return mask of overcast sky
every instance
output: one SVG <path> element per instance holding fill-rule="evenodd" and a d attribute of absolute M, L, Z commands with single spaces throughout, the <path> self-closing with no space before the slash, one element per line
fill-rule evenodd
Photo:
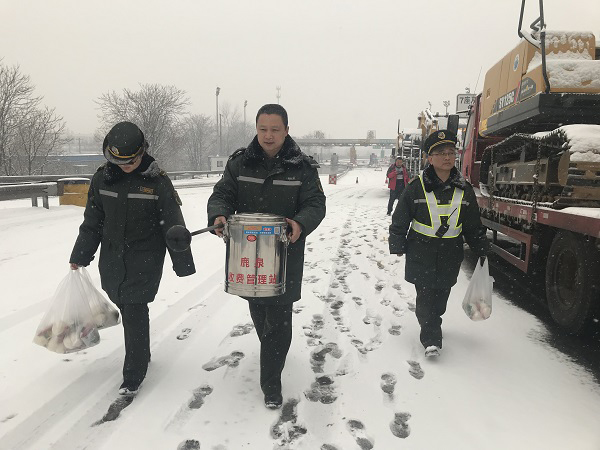
<path fill-rule="evenodd" d="M 518 43 L 517 29 L 521 0 L 244 0 L 236 1 L 210 0 L 0 0 L 0 57 L 6 65 L 18 64 L 22 72 L 28 75 L 47 106 L 55 107 L 73 133 L 92 134 L 98 126 L 95 100 L 104 92 L 138 88 L 140 83 L 170 84 L 188 92 L 191 112 L 215 116 L 215 88 L 221 87 L 219 102 L 243 113 L 243 101 L 248 100 L 247 115 L 249 122 L 263 103 L 277 103 L 276 86 L 281 86 L 280 103 L 289 111 L 291 136 L 300 136 L 319 129 L 331 138 L 364 138 L 369 130 L 375 130 L 378 138 L 395 138 L 398 119 L 402 128 L 416 128 L 418 113 L 431 101 L 434 111 L 444 112 L 443 100 L 450 100 L 449 112 L 454 112 L 457 95 L 467 87 L 480 93 L 486 70 Z M 600 36 L 600 0 L 545 0 L 545 15 L 549 30 L 586 30 Z M 528 0 L 527 25 L 536 18 L 538 0 Z"/>

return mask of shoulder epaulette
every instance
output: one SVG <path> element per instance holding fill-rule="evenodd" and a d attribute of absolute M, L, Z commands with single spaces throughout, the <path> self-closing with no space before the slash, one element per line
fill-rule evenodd
<path fill-rule="evenodd" d="M 231 160 L 245 153 L 246 148 L 241 148 L 235 151 L 229 156 L 229 160 Z"/>
<path fill-rule="evenodd" d="M 159 175 L 163 176 L 167 176 L 167 172 L 165 170 L 161 169 L 160 168 Z"/>

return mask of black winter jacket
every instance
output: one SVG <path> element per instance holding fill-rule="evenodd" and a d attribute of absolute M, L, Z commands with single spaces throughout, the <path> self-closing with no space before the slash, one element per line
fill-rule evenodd
<path fill-rule="evenodd" d="M 302 233 L 299 239 L 288 247 L 286 279 L 286 292 L 279 296 L 246 299 L 257 303 L 277 305 L 292 303 L 300 299 L 304 260 L 305 238 L 320 224 L 326 213 L 325 197 L 317 171 L 318 164 L 303 152 L 288 134 L 282 148 L 274 159 L 269 160 L 255 137 L 247 148 L 238 150 L 232 154 L 225 168 L 223 177 L 215 186 L 207 206 L 209 226 L 214 224 L 215 217 L 223 216 L 227 218 L 233 214 L 250 212 L 280 215 L 294 220 L 302 226 Z"/>
<path fill-rule="evenodd" d="M 152 303 L 157 292 L 162 274 L 166 250 L 165 233 L 172 225 L 185 225 L 180 206 L 180 200 L 169 178 L 150 155 L 144 154 L 141 164 L 134 172 L 127 174 L 117 166 L 110 163 L 101 166 L 92 178 L 82 225 L 70 258 L 71 263 L 87 266 L 94 257 L 97 248 L 101 243 L 99 265 L 102 287 L 115 304 Z M 179 277 L 195 273 L 191 249 L 183 252 L 170 252 L 173 268 Z"/>
<path fill-rule="evenodd" d="M 402 193 L 392 218 L 389 240 L 390 253 L 395 254 L 402 253 L 406 254 L 405 279 L 415 285 L 436 288 L 447 288 L 455 285 L 464 255 L 462 242 L 466 241 L 472 250 L 479 256 L 485 256 L 489 250 L 489 243 L 486 237 L 486 230 L 481 223 L 477 201 L 472 186 L 467 182 L 456 168 L 452 169 L 449 179 L 443 183 L 436 174 L 433 166 L 428 166 L 423 172 L 423 183 L 427 192 L 433 191 L 440 205 L 450 203 L 455 187 L 463 189 L 464 193 L 458 223 L 462 225 L 462 234 L 455 238 L 445 238 L 429 237 L 414 231 L 411 227 L 413 218 L 426 225 L 432 225 L 420 178 L 413 180 Z"/>

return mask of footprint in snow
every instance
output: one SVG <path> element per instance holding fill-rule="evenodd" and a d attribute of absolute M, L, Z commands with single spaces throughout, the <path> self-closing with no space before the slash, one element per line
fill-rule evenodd
<path fill-rule="evenodd" d="M 409 360 L 407 362 L 409 365 L 409 374 L 414 377 L 414 378 L 419 380 L 423 378 L 424 376 L 424 372 L 420 365 L 417 361 Z"/>
<path fill-rule="evenodd" d="M 92 426 L 97 426 L 103 423 L 116 420 L 120 415 L 121 411 L 130 405 L 134 401 L 135 396 L 121 396 L 112 402 L 107 411 L 105 415 L 99 420 L 92 424 Z"/>
<path fill-rule="evenodd" d="M 332 302 L 330 306 L 331 309 L 334 310 L 339 310 L 344 304 L 345 303 L 341 300 L 337 300 L 333 302 Z"/>
<path fill-rule="evenodd" d="M 205 384 L 197 388 L 193 391 L 193 395 L 188 404 L 188 409 L 199 409 L 204 403 L 204 399 L 213 392 L 212 386 Z"/>
<path fill-rule="evenodd" d="M 338 396 L 335 391 L 334 380 L 328 376 L 320 376 L 315 379 L 309 390 L 305 391 L 305 396 L 309 401 L 318 402 L 325 404 L 331 404 L 336 400 Z"/>
<path fill-rule="evenodd" d="M 339 449 L 335 446 L 330 444 L 323 444 L 320 448 L 319 450 L 337 450 Z"/>
<path fill-rule="evenodd" d="M 177 450 L 200 450 L 201 446 L 199 441 L 191 439 L 189 439 L 184 441 L 178 445 Z"/>
<path fill-rule="evenodd" d="M 356 420 L 349 420 L 347 423 L 347 427 L 350 433 L 353 437 L 361 450 L 370 450 L 374 448 L 374 443 L 372 439 L 367 436 L 364 424 L 360 421 Z"/>
<path fill-rule="evenodd" d="M 383 392 L 389 395 L 393 395 L 397 381 L 396 376 L 392 373 L 385 373 L 381 375 L 381 381 L 380 385 Z"/>
<path fill-rule="evenodd" d="M 394 284 L 392 287 L 395 289 L 400 296 L 401 297 L 406 298 L 406 294 L 404 294 L 402 287 L 400 284 Z"/>
<path fill-rule="evenodd" d="M 381 292 L 385 286 L 385 283 L 381 281 L 378 281 L 375 285 L 374 287 L 376 291 Z"/>
<path fill-rule="evenodd" d="M 343 354 L 336 343 L 329 343 L 319 348 L 317 348 L 312 351 L 310 357 L 310 362 L 312 369 L 314 373 L 323 373 L 324 364 L 326 355 L 329 354 L 336 359 L 339 359 Z"/>
<path fill-rule="evenodd" d="M 397 336 L 401 335 L 401 332 L 402 326 L 398 324 L 394 324 L 396 325 L 392 325 L 388 330 L 389 334 Z"/>
<path fill-rule="evenodd" d="M 371 338 L 368 343 L 364 344 L 363 341 L 357 338 L 351 338 L 351 344 L 362 354 L 366 354 L 371 351 L 372 351 L 381 346 L 382 342 L 381 337 L 378 333 L 375 337 Z"/>
<path fill-rule="evenodd" d="M 188 338 L 192 330 L 191 328 L 183 328 L 181 331 L 181 332 L 177 337 L 178 340 L 184 340 Z"/>
<path fill-rule="evenodd" d="M 281 414 L 277 422 L 271 428 L 271 438 L 280 440 L 276 444 L 275 448 L 288 448 L 290 444 L 294 443 L 307 433 L 307 429 L 303 426 L 297 424 L 297 405 L 300 400 L 294 399 L 290 399 L 282 406 Z"/>
<path fill-rule="evenodd" d="M 322 336 L 319 331 L 324 328 L 324 323 L 323 316 L 319 314 L 314 314 L 312 320 L 311 325 L 307 325 L 303 326 L 304 333 L 307 337 L 311 338 L 320 339 Z"/>
<path fill-rule="evenodd" d="M 410 428 L 407 422 L 411 417 L 410 413 L 406 412 L 395 413 L 394 420 L 390 424 L 390 429 L 392 433 L 395 436 L 402 439 L 407 438 L 410 434 Z"/>
<path fill-rule="evenodd" d="M 373 324 L 377 327 L 381 326 L 382 319 L 381 315 L 380 315 L 369 309 L 367 309 L 366 315 L 363 319 L 364 324 Z"/>
<path fill-rule="evenodd" d="M 393 312 L 393 314 L 397 317 L 401 317 L 404 315 L 405 311 L 401 306 L 394 304 L 392 304 Z"/>
<path fill-rule="evenodd" d="M 344 320 L 340 312 L 340 310 L 336 309 L 335 309 L 331 311 L 331 314 L 335 321 L 337 325 L 336 327 L 340 329 L 341 328 L 349 328 L 344 324 Z"/>
<path fill-rule="evenodd" d="M 304 308 L 304 306 L 300 305 L 293 307 L 292 312 L 295 314 L 299 314 Z"/>
<path fill-rule="evenodd" d="M 12 419 L 18 415 L 16 414 L 9 414 L 9 415 L 4 418 L 5 419 L 0 420 L 0 423 L 4 423 Z"/>
<path fill-rule="evenodd" d="M 197 304 L 193 306 L 188 308 L 188 311 L 194 310 L 195 309 L 202 308 L 206 307 L 206 305 L 202 303 L 198 303 L 200 304 Z"/>
<path fill-rule="evenodd" d="M 363 305 L 363 301 L 360 297 L 354 296 L 353 295 L 352 299 L 358 306 L 362 306 Z"/>
<path fill-rule="evenodd" d="M 207 371 L 212 371 L 226 365 L 233 368 L 238 366 L 241 359 L 245 356 L 243 352 L 238 351 L 234 351 L 229 355 L 218 358 L 214 358 L 208 362 L 203 365 L 202 368 Z"/>
<path fill-rule="evenodd" d="M 253 323 L 249 322 L 250 323 L 235 325 L 232 330 L 229 334 L 229 336 L 234 337 L 236 337 L 248 334 L 254 329 L 254 327 Z"/>

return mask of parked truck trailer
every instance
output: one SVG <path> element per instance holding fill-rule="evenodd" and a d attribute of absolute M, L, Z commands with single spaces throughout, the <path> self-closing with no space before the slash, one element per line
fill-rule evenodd
<path fill-rule="evenodd" d="M 597 318 L 600 307 L 600 61 L 594 33 L 578 31 L 546 31 L 542 1 L 540 0 L 540 17 L 533 22 L 531 32 L 521 31 L 525 1 L 522 0 L 519 30 L 522 41 L 487 72 L 483 89 L 472 107 L 460 156 L 460 166 L 463 174 L 475 187 L 483 224 L 491 230 L 493 251 L 525 273 L 531 274 L 536 263 L 544 265 L 548 308 L 554 321 L 569 332 L 577 334 L 585 332 Z"/>

